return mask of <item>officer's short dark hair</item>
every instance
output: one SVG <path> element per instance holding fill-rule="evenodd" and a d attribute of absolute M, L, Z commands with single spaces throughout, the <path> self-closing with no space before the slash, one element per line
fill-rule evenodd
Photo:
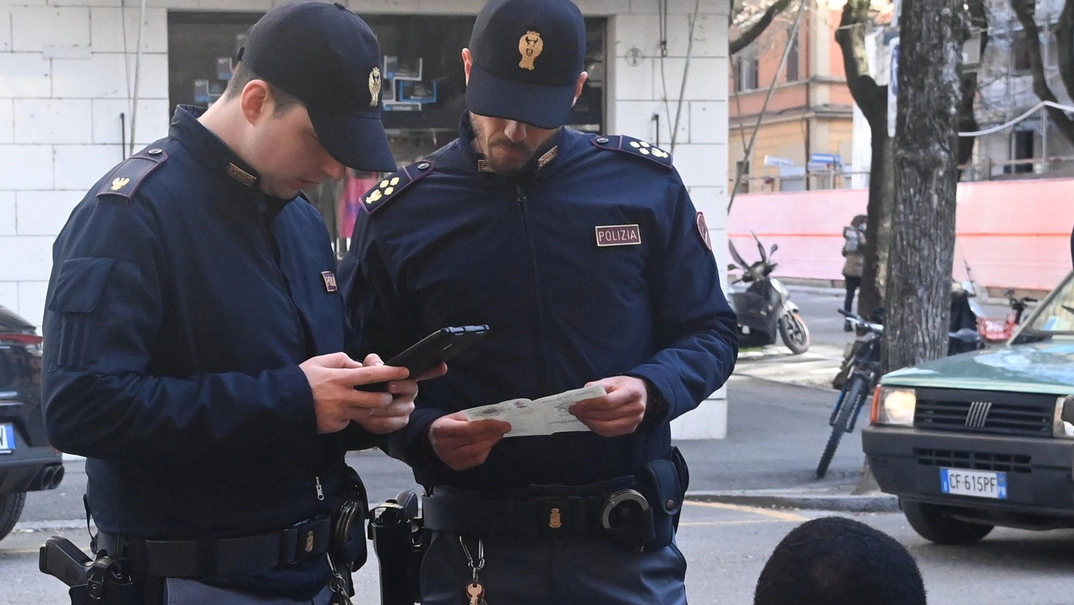
<path fill-rule="evenodd" d="M 223 98 L 229 100 L 238 96 L 246 85 L 253 80 L 265 80 L 250 69 L 244 64 L 240 63 L 235 70 L 223 94 Z M 272 85 L 266 81 L 272 91 L 275 102 L 273 115 L 278 115 L 301 103 L 299 99 L 276 86 Z"/>
<path fill-rule="evenodd" d="M 778 544 L 761 572 L 755 592 L 754 605 L 926 605 L 926 596 L 923 581 L 917 564 L 905 547 L 886 534 L 860 522 L 841 517 L 826 517 L 806 522 L 794 529 Z"/>

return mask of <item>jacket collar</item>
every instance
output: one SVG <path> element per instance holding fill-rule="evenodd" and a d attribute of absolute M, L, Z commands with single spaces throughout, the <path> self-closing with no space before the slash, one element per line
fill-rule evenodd
<path fill-rule="evenodd" d="M 479 172 L 498 176 L 513 183 L 526 183 L 534 179 L 538 172 L 552 164 L 559 154 L 564 137 L 564 128 L 560 128 L 549 140 L 544 147 L 537 152 L 518 173 L 510 176 L 498 175 L 485 166 L 485 156 L 476 150 L 474 142 L 475 134 L 470 118 L 470 112 L 464 112 L 460 119 L 458 142 L 467 155 L 471 165 Z"/>

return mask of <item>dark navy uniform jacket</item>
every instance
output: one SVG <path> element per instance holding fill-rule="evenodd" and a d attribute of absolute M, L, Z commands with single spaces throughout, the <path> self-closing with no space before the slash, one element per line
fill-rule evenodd
<path fill-rule="evenodd" d="M 470 121 L 464 118 L 460 138 L 429 158 L 385 179 L 365 196 L 351 248 L 340 269 L 350 317 L 374 349 L 392 355 L 440 326 L 489 324 L 489 335 L 448 363 L 446 376 L 423 383 L 409 425 L 391 438 L 390 452 L 409 463 L 423 486 L 447 485 L 466 490 L 498 490 L 540 485 L 580 485 L 633 473 L 645 462 L 670 455 L 670 421 L 695 407 L 729 378 L 737 356 L 735 317 L 721 290 L 719 274 L 700 218 L 667 153 L 627 137 L 598 137 L 563 128 L 554 138 L 555 149 L 534 160 L 522 177 L 513 179 L 481 170 L 481 158 L 472 151 Z M 607 439 L 586 431 L 538 437 L 509 437 L 497 443 L 484 465 L 453 473 L 433 454 L 426 432 L 435 418 L 463 409 L 520 397 L 536 398 L 583 386 L 586 382 L 621 374 L 644 378 L 650 386 L 650 401 L 656 411 L 631 435 Z"/>
<path fill-rule="evenodd" d="M 280 200 L 258 192 L 255 172 L 195 119 L 194 108 L 178 108 L 168 136 L 129 159 L 103 178 L 75 209 L 56 241 L 44 326 L 44 394 L 49 437 L 57 449 L 87 456 L 88 496 L 95 523 L 105 531 L 148 538 L 207 539 L 272 532 L 328 511 L 344 461 L 345 435 L 318 436 L 311 389 L 298 364 L 315 355 L 344 349 L 343 303 L 334 281 L 335 260 L 321 214 L 304 199 Z M 325 586 L 329 572 L 321 560 L 230 582 L 307 598 Z"/>

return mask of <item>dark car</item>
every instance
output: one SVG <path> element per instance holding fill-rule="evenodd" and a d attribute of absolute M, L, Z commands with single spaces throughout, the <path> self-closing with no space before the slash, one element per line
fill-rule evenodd
<path fill-rule="evenodd" d="M 910 525 L 923 537 L 936 543 L 967 544 L 983 538 L 995 526 L 1043 529 L 1074 527 L 1074 481 L 1071 476 L 1074 447 L 1074 319 L 1074 274 L 1069 275 L 1052 291 L 1005 345 L 927 362 L 882 376 L 874 404 L 872 424 L 862 431 L 863 448 L 881 490 L 897 495 Z"/>
<path fill-rule="evenodd" d="M 64 474 L 60 453 L 49 445 L 45 432 L 41 404 L 41 338 L 33 325 L 6 308 L 0 306 L 0 540 L 10 532 L 21 514 L 26 498 L 26 492 L 57 488 Z"/>

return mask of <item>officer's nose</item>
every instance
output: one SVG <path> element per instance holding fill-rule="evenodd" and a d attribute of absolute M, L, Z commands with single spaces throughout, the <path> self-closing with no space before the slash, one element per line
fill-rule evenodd
<path fill-rule="evenodd" d="M 341 163 L 329 155 L 326 160 L 322 169 L 327 176 L 333 180 L 339 180 L 345 177 L 346 173 L 346 167 Z"/>
<path fill-rule="evenodd" d="M 504 132 L 508 139 L 514 142 L 523 141 L 527 137 L 526 125 L 521 122 L 510 120 L 512 121 L 507 121 Z"/>

